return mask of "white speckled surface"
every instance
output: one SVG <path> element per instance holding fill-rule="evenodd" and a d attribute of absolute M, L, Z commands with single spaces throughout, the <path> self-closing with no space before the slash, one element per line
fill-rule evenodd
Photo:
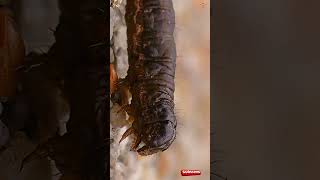
<path fill-rule="evenodd" d="M 110 135 L 111 141 L 110 148 L 110 176 L 111 180 L 125 180 L 129 179 L 134 176 L 137 172 L 135 167 L 139 167 L 137 164 L 137 158 L 135 153 L 129 151 L 129 143 L 130 139 L 126 139 L 119 145 L 119 140 L 124 132 L 130 125 L 126 119 L 128 118 L 127 114 L 123 112 L 118 113 L 121 107 L 117 104 L 110 103 L 110 117 L 111 121 L 110 126 Z M 124 9 L 126 1 L 125 0 L 119 8 L 110 8 L 110 32 L 111 34 L 110 39 L 111 43 L 110 54 L 110 63 L 113 63 L 117 73 L 120 78 L 124 78 L 127 74 L 128 66 L 127 43 L 126 28 L 124 17 L 125 9 Z"/>

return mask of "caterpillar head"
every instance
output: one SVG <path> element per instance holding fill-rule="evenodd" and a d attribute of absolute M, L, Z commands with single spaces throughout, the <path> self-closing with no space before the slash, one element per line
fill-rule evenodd
<path fill-rule="evenodd" d="M 140 123 L 137 121 L 134 122 L 132 127 L 125 133 L 120 141 L 129 135 L 133 133 L 136 137 L 135 141 L 132 146 L 132 150 L 135 150 L 139 145 L 141 141 L 146 145 L 136 150 L 138 154 L 144 156 L 150 155 L 159 152 L 164 151 L 169 148 L 176 136 L 176 118 L 172 109 L 170 106 L 161 105 L 157 110 L 153 110 L 152 121 L 144 120 L 146 121 L 140 121 Z"/>
<path fill-rule="evenodd" d="M 163 121 L 161 122 L 157 122 L 152 124 L 148 124 L 146 128 L 145 132 L 143 132 L 141 137 L 141 141 L 145 143 L 145 146 L 144 146 L 136 151 L 140 154 L 144 156 L 153 154 L 161 151 L 165 151 L 171 145 L 174 140 L 176 136 L 176 128 L 174 124 L 170 121 Z"/>
<path fill-rule="evenodd" d="M 176 136 L 176 119 L 173 108 L 170 104 L 162 103 L 152 109 L 151 121 L 145 121 L 149 123 L 142 123 L 143 125 L 142 130 L 140 135 L 141 137 L 141 141 L 146 145 L 136 151 L 141 155 L 150 155 L 161 151 L 165 151 L 171 145 L 174 140 Z"/>

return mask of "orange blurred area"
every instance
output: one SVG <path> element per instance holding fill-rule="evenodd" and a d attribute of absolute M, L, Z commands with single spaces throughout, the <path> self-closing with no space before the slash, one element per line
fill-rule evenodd
<path fill-rule="evenodd" d="M 118 77 L 113 64 L 110 64 L 110 94 L 111 94 L 115 91 L 116 87 L 116 82 L 117 84 Z"/>

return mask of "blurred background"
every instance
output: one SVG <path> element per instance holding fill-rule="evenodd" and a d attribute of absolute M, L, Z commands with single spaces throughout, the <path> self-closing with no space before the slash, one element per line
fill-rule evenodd
<path fill-rule="evenodd" d="M 176 14 L 176 32 L 175 30 L 177 49 L 176 89 L 175 97 L 176 99 L 176 106 L 178 118 L 178 134 L 176 142 L 173 145 L 173 149 L 160 154 L 160 158 L 164 158 L 163 162 L 167 161 L 168 165 L 161 163 L 159 169 L 163 169 L 164 172 L 169 171 L 176 176 L 173 178 L 162 178 L 165 179 L 186 179 L 178 174 L 181 169 L 196 169 L 201 170 L 202 176 L 188 177 L 191 179 L 204 180 L 210 178 L 210 0 L 188 0 L 173 1 Z"/>
<path fill-rule="evenodd" d="M 295 0 L 289 1 L 267 0 L 225 0 L 216 2 L 215 7 L 214 45 L 215 53 L 213 58 L 216 65 L 212 71 L 215 88 L 215 97 L 213 102 L 216 110 L 213 116 L 217 123 L 217 130 L 219 134 L 216 140 L 224 144 L 225 158 L 225 169 L 228 179 L 245 180 L 289 180 L 320 179 L 319 169 L 320 153 L 319 133 L 320 121 L 319 109 L 320 105 L 320 85 L 319 81 L 320 71 L 320 55 L 319 51 L 320 27 L 318 20 L 320 16 L 320 1 L 303 1 Z"/>
<path fill-rule="evenodd" d="M 16 20 L 24 40 L 27 52 L 28 53 L 32 50 L 39 52 L 46 52 L 51 45 L 53 44 L 54 40 L 52 29 L 55 29 L 58 22 L 59 14 L 58 6 L 56 0 L 10 0 L 14 5 Z M 32 152 L 37 144 L 31 141 L 29 137 L 27 137 L 25 133 L 21 131 L 17 131 L 16 133 L 12 134 L 5 150 L 1 151 L 0 158 L 0 180 L 56 180 L 61 176 L 54 167 L 53 161 L 49 161 L 45 159 L 36 160 L 27 165 L 21 172 L 19 170 L 22 160 L 28 153 Z M 14 127 L 23 127 L 23 121 L 11 122 L 9 123 Z"/>
<path fill-rule="evenodd" d="M 54 43 L 53 33 L 58 23 L 59 16 L 58 1 L 56 0 L 30 0 L 26 1 L 22 0 L 10 0 L 14 3 L 15 9 L 15 13 L 17 21 L 24 39 L 27 50 L 28 53 L 32 50 L 38 51 L 42 51 L 46 52 L 50 46 Z"/>

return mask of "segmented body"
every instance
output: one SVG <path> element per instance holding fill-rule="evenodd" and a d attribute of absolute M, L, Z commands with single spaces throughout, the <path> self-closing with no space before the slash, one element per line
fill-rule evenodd
<path fill-rule="evenodd" d="M 173 34 L 175 26 L 175 15 L 172 0 L 134 0 L 127 1 L 126 10 L 126 14 L 128 45 L 129 65 L 128 76 L 127 78 L 132 96 L 130 108 L 133 116 L 135 120 L 132 127 L 138 139 L 144 142 L 146 146 L 138 150 L 140 155 L 149 155 L 168 148 L 175 138 L 176 124 L 176 118 L 174 112 L 174 101 L 176 56 L 176 48 Z"/>

